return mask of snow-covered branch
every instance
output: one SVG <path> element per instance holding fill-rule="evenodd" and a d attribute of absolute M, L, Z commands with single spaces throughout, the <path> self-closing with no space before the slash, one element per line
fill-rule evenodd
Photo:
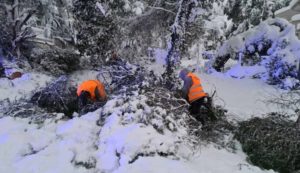
<path fill-rule="evenodd" d="M 106 17 L 107 14 L 106 11 L 101 3 L 97 2 L 96 3 L 96 7 L 100 10 L 102 14 Z"/>
<path fill-rule="evenodd" d="M 27 22 L 32 16 L 36 11 L 34 10 L 29 10 L 27 15 L 26 16 L 22 21 L 18 27 L 20 28 L 18 29 L 21 29 L 23 25 L 24 26 Z"/>
<path fill-rule="evenodd" d="M 21 54 L 21 53 L 20 49 L 24 42 L 29 39 L 35 37 L 35 34 L 33 34 L 30 26 L 26 26 L 27 23 L 32 17 L 36 12 L 36 10 L 32 7 L 26 8 L 22 6 L 19 0 L 14 0 L 10 3 L 1 3 L 0 7 L 1 6 L 5 7 L 6 11 L 4 18 L 5 17 L 6 24 L 3 25 L 4 32 L 8 35 L 9 35 L 9 38 L 7 38 L 7 52 L 11 52 L 15 56 L 19 58 L 20 58 Z"/>
<path fill-rule="evenodd" d="M 160 10 L 171 13 L 175 15 L 177 14 L 172 11 L 161 7 L 149 6 L 149 8 L 156 9 L 156 10 Z"/>

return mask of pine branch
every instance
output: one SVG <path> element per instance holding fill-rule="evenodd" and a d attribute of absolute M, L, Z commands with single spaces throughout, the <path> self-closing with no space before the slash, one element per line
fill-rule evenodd
<path fill-rule="evenodd" d="M 29 10 L 29 12 L 25 18 L 24 19 L 19 26 L 19 29 L 21 29 L 23 25 L 25 25 L 27 22 L 32 16 L 32 15 L 36 13 L 36 10 Z"/>

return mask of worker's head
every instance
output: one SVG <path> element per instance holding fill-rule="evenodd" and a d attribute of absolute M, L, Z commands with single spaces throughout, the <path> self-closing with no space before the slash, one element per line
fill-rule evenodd
<path fill-rule="evenodd" d="M 179 77 L 183 80 L 184 80 L 189 72 L 189 70 L 185 68 L 181 70 L 179 74 Z"/>
<path fill-rule="evenodd" d="M 86 104 L 87 106 L 88 100 L 91 96 L 89 92 L 87 91 L 82 91 L 80 95 L 79 96 L 79 105 L 82 107 L 84 107 Z"/>

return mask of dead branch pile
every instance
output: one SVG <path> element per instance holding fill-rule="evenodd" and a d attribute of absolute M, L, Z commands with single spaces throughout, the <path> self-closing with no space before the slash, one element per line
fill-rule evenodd
<path fill-rule="evenodd" d="M 240 123 L 239 129 L 235 135 L 237 139 L 241 142 L 243 149 L 248 155 L 250 161 L 254 164 L 260 167 L 267 169 L 273 169 L 282 173 L 290 173 L 295 172 L 300 170 L 300 130 L 294 127 L 294 122 L 289 120 L 281 118 L 280 116 L 273 115 L 266 118 L 256 118 Z"/>
<path fill-rule="evenodd" d="M 63 113 L 68 116 L 72 116 L 73 112 L 77 112 L 78 107 L 77 100 L 76 89 L 75 87 L 68 84 L 68 79 L 66 76 L 62 76 L 42 90 L 35 93 L 31 99 L 31 103 L 35 103 L 40 107 L 45 109 L 49 112 L 54 112 Z"/>

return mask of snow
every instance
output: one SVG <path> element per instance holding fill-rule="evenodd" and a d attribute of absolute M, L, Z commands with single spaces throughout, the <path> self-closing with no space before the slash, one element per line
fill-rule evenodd
<path fill-rule="evenodd" d="M 128 0 L 124 0 L 124 2 L 123 9 L 127 12 L 131 10 L 130 2 Z"/>
<path fill-rule="evenodd" d="M 50 121 L 46 123 L 41 127 L 33 124 L 28 124 L 28 121 L 23 119 L 14 119 L 10 117 L 7 117 L 0 119 L 0 124 L 2 128 L 0 130 L 0 149 L 1 161 L 0 172 L 21 172 L 23 173 L 58 172 L 74 173 L 91 172 L 81 167 L 73 165 L 77 162 L 88 159 L 93 157 L 94 143 L 97 137 L 96 133 L 99 131 L 99 127 L 96 125 L 97 113 L 89 114 L 79 118 L 75 118 L 68 121 L 60 121 L 56 124 L 55 121 Z"/>
<path fill-rule="evenodd" d="M 135 7 L 131 10 L 137 15 L 141 15 L 145 9 L 144 5 L 141 1 L 137 1 L 133 4 L 134 6 Z"/>
<path fill-rule="evenodd" d="M 0 78 L 0 101 L 6 100 L 11 101 L 19 100 L 20 99 L 24 97 L 29 98 L 33 91 L 35 91 L 42 87 L 46 86 L 47 83 L 51 81 L 52 78 L 46 75 L 35 73 L 24 73 L 21 78 L 17 78 L 13 80 L 10 80 L 6 78 Z"/>
<path fill-rule="evenodd" d="M 294 15 L 291 19 L 291 21 L 299 21 L 300 19 L 300 14 L 296 14 L 298 15 Z"/>
<path fill-rule="evenodd" d="M 0 117 L 0 172 L 45 173 L 93 173 L 97 172 L 106 173 L 211 173 L 275 173 L 271 170 L 263 170 L 247 161 L 247 156 L 243 152 L 239 143 L 233 139 L 232 135 L 227 137 L 234 142 L 235 150 L 204 141 L 195 149 L 190 146 L 187 129 L 182 123 L 182 118 L 188 115 L 172 115 L 160 107 L 151 107 L 146 105 L 146 96 L 136 93 L 125 100 L 122 95 L 115 97 L 107 102 L 105 106 L 93 112 L 88 113 L 80 117 L 74 112 L 75 117 L 71 119 L 62 119 L 62 113 L 39 124 L 31 123 L 29 119 L 22 118 Z M 203 73 L 209 60 L 200 59 L 197 63 L 195 57 L 199 58 L 199 49 L 195 46 L 188 51 L 195 54 L 194 59 L 182 61 L 182 66 L 197 69 L 198 75 L 201 79 L 204 90 L 210 94 L 217 90 L 214 98 L 215 104 L 223 106 L 228 110 L 228 119 L 234 122 L 247 120 L 253 117 L 262 117 L 269 112 L 284 111 L 275 105 L 266 103 L 272 96 L 276 96 L 287 91 L 283 91 L 267 84 L 263 81 L 251 77 L 265 73 L 267 69 L 260 65 L 244 66 L 232 59 L 226 64 L 225 69 L 229 69 L 224 73 L 214 72 L 210 74 Z M 277 43 L 268 51 L 269 55 L 284 54 L 284 61 L 291 63 L 298 62 L 300 52 L 299 41 L 291 34 L 294 28 L 290 27 L 279 33 L 279 28 L 271 24 L 267 21 L 243 34 L 231 38 L 216 54 L 225 56 L 229 51 L 240 52 L 247 50 L 251 52 L 256 51 L 253 42 L 259 42 L 261 38 L 267 38 Z M 4 78 L 0 79 L 0 103 L 5 100 L 14 101 L 23 98 L 30 98 L 33 92 L 38 90 L 52 80 L 52 77 L 36 73 L 26 73 L 21 78 L 10 81 Z M 234 23 L 221 13 L 222 3 L 213 3 L 214 15 L 210 20 L 205 22 L 205 27 L 217 31 L 218 36 L 224 36 L 231 28 Z M 154 48 L 152 57 L 156 63 L 144 65 L 149 70 L 153 70 L 155 74 L 159 75 L 163 73 L 166 64 L 167 50 Z M 97 71 L 82 70 L 69 75 L 72 84 L 77 85 L 88 79 L 101 79 Z M 123 7 L 124 11 L 133 13 L 138 16 L 143 14 L 147 7 L 140 1 L 123 0 Z M 277 47 L 283 40 L 291 44 L 286 49 L 278 51 Z M 286 78 L 284 82 L 286 86 L 292 87 L 295 82 L 293 78 Z M 97 2 L 96 7 L 106 16 L 105 5 Z M 293 0 L 289 6 L 295 5 L 297 1 Z M 198 10 L 195 14 L 201 14 L 205 11 Z M 177 19 L 173 26 L 178 27 Z M 300 17 L 295 15 L 295 21 Z M 224 0 L 223 5 L 229 2 Z M 162 129 L 161 133 L 157 128 Z"/>
<path fill-rule="evenodd" d="M 232 37 L 222 45 L 218 51 L 217 56 L 223 56 L 231 52 L 242 52 L 246 49 L 251 50 L 251 45 L 259 43 L 268 40 L 272 41 L 272 47 L 268 50 L 268 54 L 270 55 L 277 52 L 276 47 L 277 49 L 279 44 L 284 40 L 288 43 L 287 47 L 281 50 L 287 49 L 292 52 L 295 57 L 298 57 L 299 53 L 299 40 L 295 36 L 295 29 L 293 25 L 288 23 L 285 19 L 270 19 L 253 28 L 245 32 L 236 36 Z M 273 25 L 277 23 L 285 27 L 283 31 L 279 31 L 279 27 Z"/>
<path fill-rule="evenodd" d="M 267 83 L 276 84 L 278 87 L 288 89 L 290 86 L 297 86 L 298 81 L 293 79 L 294 83 L 293 85 L 284 81 L 286 77 L 291 77 L 295 78 L 297 71 L 295 68 L 298 64 L 300 56 L 300 42 L 296 36 L 294 25 L 283 19 L 269 19 L 250 29 L 245 32 L 232 37 L 223 43 L 223 45 L 218 48 L 215 58 L 211 63 L 211 64 L 219 58 L 230 56 L 230 58 L 238 61 L 243 66 L 231 66 L 232 69 L 225 68 L 225 73 L 229 76 L 237 78 L 241 78 L 245 77 L 250 78 L 259 78 Z M 244 59 L 243 54 L 247 59 L 241 63 Z M 275 67 L 275 62 L 277 66 Z"/>
<path fill-rule="evenodd" d="M 296 27 L 297 32 L 300 28 L 300 24 L 297 24 Z"/>
<path fill-rule="evenodd" d="M 154 113 L 147 107 L 143 111 L 137 109 L 139 104 L 143 104 L 145 100 L 144 96 L 133 96 L 129 102 L 117 98 L 109 101 L 104 107 L 80 117 L 76 117 L 69 120 L 63 120 L 58 117 L 48 120 L 42 124 L 30 124 L 28 119 L 5 117 L 0 119 L 0 159 L 1 165 L 0 172 L 21 172 L 28 173 L 51 172 L 81 173 L 98 172 L 129 173 L 148 172 L 197 173 L 201 172 L 226 173 L 239 172 L 248 173 L 265 173 L 270 172 L 251 165 L 246 160 L 246 156 L 241 150 L 238 143 L 236 145 L 238 149 L 234 152 L 224 148 L 220 149 L 213 144 L 201 145 L 198 151 L 194 151 L 184 142 L 179 142 L 186 137 L 186 130 L 181 127 L 176 133 L 165 129 L 163 134 L 157 132 L 153 127 L 139 122 Z M 229 110 L 230 120 L 244 120 L 270 111 L 274 111 L 275 107 L 267 107 L 263 101 L 268 93 L 278 95 L 278 91 L 258 80 L 248 79 L 233 79 L 223 74 L 216 73 L 210 75 L 201 73 L 200 76 L 205 90 L 210 93 L 217 88 L 217 104 L 226 103 L 225 107 Z M 74 83 L 85 79 L 96 77 L 96 71 L 80 71 L 70 76 Z M 27 81 L 42 84 L 47 77 L 41 76 Z M 174 153 L 169 156 L 163 157 L 157 153 Z M 161 124 L 159 119 L 154 119 L 150 124 Z M 98 123 L 103 115 L 108 115 L 102 123 Z M 13 89 L 18 90 L 19 84 L 23 87 L 24 83 L 20 82 Z M 159 117 L 167 113 L 162 110 L 158 110 L 162 115 L 156 115 Z M 83 167 L 84 163 L 91 166 L 89 168 Z M 149 154 L 139 157 L 139 153 Z M 22 96 L 26 96 L 30 92 L 25 92 Z M 191 64 L 192 60 L 185 63 Z"/>
<path fill-rule="evenodd" d="M 242 66 L 239 64 L 233 66 L 224 74 L 227 76 L 229 76 L 235 78 L 240 78 L 256 76 L 260 74 L 262 74 L 266 72 L 266 69 L 264 67 L 256 65 L 254 66 Z"/>
<path fill-rule="evenodd" d="M 264 171 L 256 167 L 251 166 L 246 162 L 246 158 L 244 154 L 240 152 L 236 153 L 231 153 L 224 149 L 218 149 L 211 145 L 209 145 L 201 148 L 198 156 L 190 160 L 184 160 L 186 161 L 178 160 L 169 160 L 164 158 L 158 157 L 151 158 L 147 157 L 139 159 L 135 164 L 129 165 L 118 170 L 112 173 L 133 173 L 148 172 L 175 173 L 183 173 L 181 172 L 190 173 L 236 173 L 240 172 L 247 173 L 273 173 L 273 171 Z"/>
<path fill-rule="evenodd" d="M 263 81 L 259 80 L 244 78 L 246 79 L 237 79 L 229 77 L 228 74 L 222 74 L 217 72 L 211 75 L 203 74 L 199 74 L 205 91 L 212 94 L 215 89 L 217 91 L 215 99 L 217 105 L 225 106 L 226 110 L 228 108 L 230 120 L 231 119 L 239 121 L 247 120 L 253 117 L 263 117 L 266 113 L 279 111 L 278 112 L 286 111 L 288 110 L 283 110 L 275 105 L 268 104 L 267 101 L 273 97 L 285 92 L 285 91 L 278 89 L 264 83 Z"/>
<path fill-rule="evenodd" d="M 123 7 L 124 11 L 128 12 L 132 12 L 134 14 L 138 16 L 142 15 L 142 14 L 145 10 L 145 6 L 143 2 L 141 1 L 130 2 L 129 0 L 124 0 L 123 3 L 124 3 Z"/>
<path fill-rule="evenodd" d="M 146 67 L 149 71 L 151 70 L 155 73 L 153 74 L 159 75 L 163 74 L 164 70 L 164 66 L 166 65 L 166 58 L 168 53 L 167 50 L 163 49 L 155 48 L 149 48 L 149 52 L 151 52 L 148 58 L 144 58 L 146 59 L 150 59 L 149 58 L 154 60 L 155 62 L 156 63 L 151 63 L 146 65 Z"/>
<path fill-rule="evenodd" d="M 213 20 L 205 21 L 205 28 L 207 29 L 211 29 L 217 31 L 218 34 L 223 36 L 228 31 L 232 28 L 233 24 L 233 22 L 232 21 L 228 19 L 228 17 L 224 15 L 219 15 L 221 16 L 216 16 L 212 19 Z"/>
<path fill-rule="evenodd" d="M 97 2 L 96 1 L 96 6 L 101 12 L 105 17 L 106 15 L 106 11 L 102 5 L 101 3 Z"/>
<path fill-rule="evenodd" d="M 225 149 L 218 149 L 211 144 L 202 146 L 195 156 L 185 159 L 179 159 L 167 158 L 158 156 L 140 157 L 133 164 L 128 164 L 128 157 L 125 155 L 148 148 L 144 146 L 164 148 L 171 151 L 173 144 L 171 138 L 167 141 L 168 145 L 154 144 L 157 142 L 162 142 L 160 138 L 167 138 L 164 136 L 152 136 L 153 130 L 148 127 L 140 127 L 136 124 L 124 128 L 114 119 L 118 117 L 110 117 L 106 126 L 115 126 L 115 130 L 105 126 L 103 131 L 95 123 L 99 116 L 97 111 L 81 117 L 66 121 L 50 122 L 39 128 L 35 125 L 31 125 L 25 120 L 9 118 L 1 118 L 0 123 L 1 127 L 0 132 L 0 152 L 1 156 L 0 160 L 2 164 L 0 168 L 0 172 L 15 172 L 30 173 L 49 172 L 82 173 L 97 172 L 96 170 L 103 172 L 124 173 L 135 173 L 144 172 L 155 173 L 159 172 L 186 173 L 197 173 L 201 172 L 226 173 L 238 172 L 249 173 L 270 173 L 274 171 L 264 171 L 246 162 L 246 155 L 239 149 L 235 154 Z M 95 158 L 97 161 L 96 169 L 87 169 L 81 166 L 75 166 L 75 162 L 86 161 L 91 161 L 92 163 Z M 115 160 L 116 153 L 120 153 L 120 160 Z M 95 142 L 100 139 L 100 143 Z M 109 130 L 114 133 L 108 133 Z M 100 136 L 96 135 L 100 132 Z"/>
<path fill-rule="evenodd" d="M 98 79 L 98 76 L 99 72 L 94 70 L 80 70 L 82 71 L 78 71 L 74 72 L 71 76 L 70 74 L 70 80 L 73 85 L 77 86 L 83 82 L 87 80 L 93 80 Z"/>
<path fill-rule="evenodd" d="M 283 8 L 276 11 L 275 14 L 276 15 L 280 14 L 287 11 L 292 9 L 298 2 L 298 0 L 292 0 L 289 5 L 289 6 Z"/>
<path fill-rule="evenodd" d="M 267 113 L 274 112 L 287 112 L 291 114 L 292 110 L 284 110 L 276 105 L 269 104 L 268 100 L 280 95 L 281 94 L 286 93 L 286 91 L 267 84 L 263 81 L 258 79 L 248 78 L 265 72 L 265 68 L 261 66 L 240 66 L 237 62 L 232 60 L 228 63 L 226 68 L 231 68 L 226 73 L 214 72 L 210 74 L 205 74 L 205 65 L 208 60 L 201 60 L 200 67 L 201 71 L 197 74 L 200 78 L 205 91 L 211 95 L 216 91 L 214 101 L 216 105 L 224 106 L 224 108 L 228 110 L 229 119 L 236 121 L 242 121 L 247 120 L 253 117 L 264 117 Z M 188 69 L 196 69 L 196 60 L 184 60 L 182 63 L 182 67 L 188 67 Z M 289 78 L 285 81 L 287 86 L 291 86 L 294 84 L 292 79 Z"/>

